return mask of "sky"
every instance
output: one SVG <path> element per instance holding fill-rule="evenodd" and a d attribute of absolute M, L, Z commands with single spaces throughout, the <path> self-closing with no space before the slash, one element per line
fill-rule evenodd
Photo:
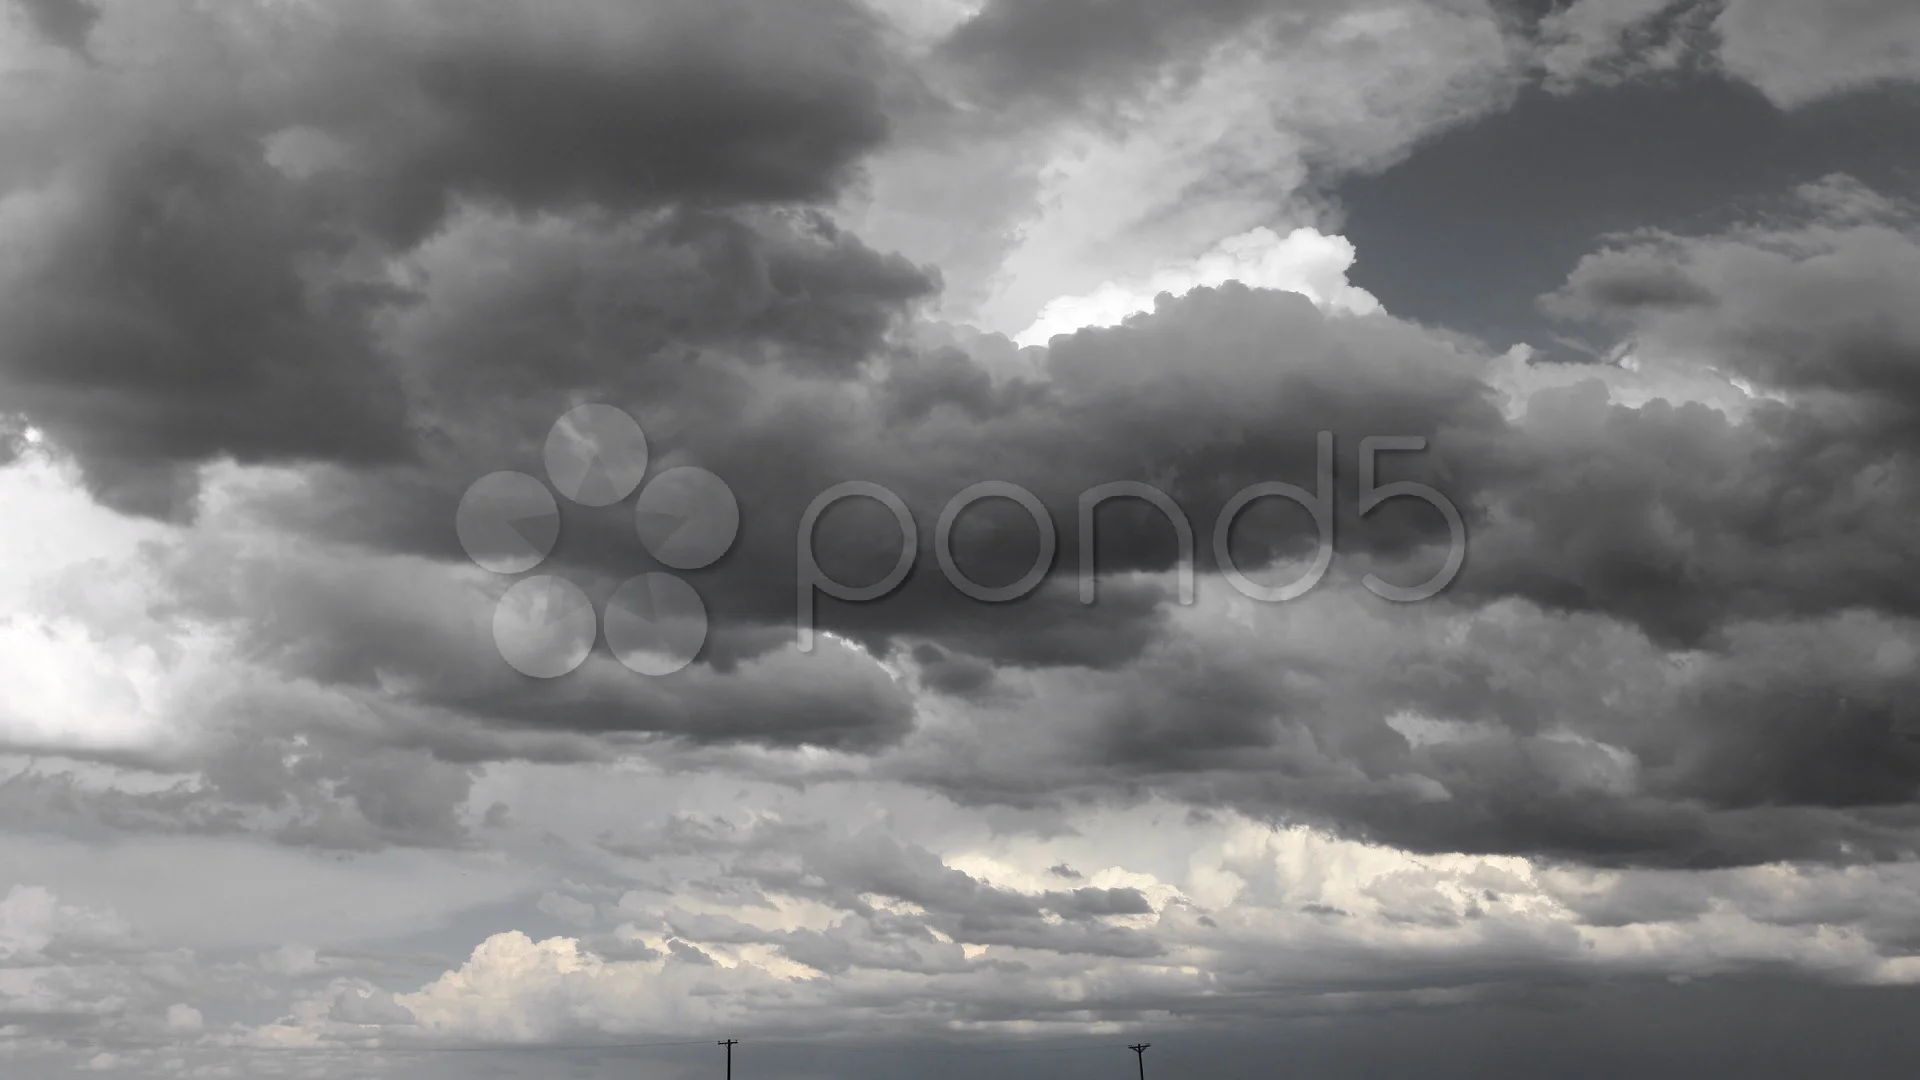
<path fill-rule="evenodd" d="M 1920 397 L 1920 6 L 1883 0 L 10 0 L 0 6 L 0 907 L 0 1072 L 9 1077 L 601 1078 L 719 1076 L 728 1038 L 741 1078 L 1072 1077 L 1526 1078 L 1912 1076 L 1920 971 Z"/>

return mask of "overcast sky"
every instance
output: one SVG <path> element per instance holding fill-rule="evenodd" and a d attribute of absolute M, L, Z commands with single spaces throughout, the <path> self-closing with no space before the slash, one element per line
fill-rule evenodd
<path fill-rule="evenodd" d="M 1908 1078 L 1920 1055 L 1920 147 L 1920 4 L 1893 0 L 3 0 L 0 12 L 0 1073 L 8 1077 L 714 1077 L 732 1037 L 741 1078 L 1126 1077 L 1141 1041 L 1149 1077 Z M 1083 495 L 1126 480 L 1161 499 L 1118 498 L 1083 518 Z M 818 500 L 852 480 L 897 501 Z M 1028 499 L 949 500 L 986 481 Z"/>

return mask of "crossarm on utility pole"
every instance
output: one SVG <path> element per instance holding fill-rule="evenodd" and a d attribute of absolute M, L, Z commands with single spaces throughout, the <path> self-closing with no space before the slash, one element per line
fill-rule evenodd
<path fill-rule="evenodd" d="M 1129 1045 L 1128 1049 L 1133 1050 L 1136 1054 L 1139 1070 L 1139 1074 L 1140 1080 L 1144 1080 L 1144 1051 L 1149 1048 L 1151 1044 L 1142 1043 Z"/>

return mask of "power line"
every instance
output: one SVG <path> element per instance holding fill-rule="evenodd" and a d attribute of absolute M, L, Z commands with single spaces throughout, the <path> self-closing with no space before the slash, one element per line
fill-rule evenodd
<path fill-rule="evenodd" d="M 729 1038 L 716 1043 L 725 1047 L 726 1051 L 726 1080 L 731 1080 L 731 1055 L 732 1047 L 739 1042 L 735 1039 Z"/>
<path fill-rule="evenodd" d="M 1128 1045 L 1128 1049 L 1136 1053 L 1140 1080 L 1144 1080 L 1144 1051 L 1149 1048 L 1151 1044 L 1146 1043 Z"/>

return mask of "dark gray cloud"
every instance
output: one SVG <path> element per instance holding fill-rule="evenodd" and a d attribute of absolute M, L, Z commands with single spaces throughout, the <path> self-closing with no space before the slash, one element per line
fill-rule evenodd
<path fill-rule="evenodd" d="M 224 453 L 249 461 L 301 455 L 368 463 L 401 454 L 405 444 L 402 390 L 365 330 L 365 318 L 392 290 L 344 280 L 317 287 L 303 279 L 301 262 L 338 246 L 311 199 L 289 189 L 246 140 L 214 131 L 175 146 L 134 145 L 105 151 L 42 226 L 49 232 L 4 293 L 5 377 L 9 402 L 90 466 L 90 484 L 109 503 L 147 513 L 182 514 L 179 498 L 193 487 L 176 469 Z"/>
<path fill-rule="evenodd" d="M 1411 850 L 1499 852 L 1607 865 L 1727 866 L 1797 859 L 1851 863 L 1903 858 L 1920 846 L 1913 795 L 1920 764 L 1913 741 L 1914 625 L 1857 617 L 1744 626 L 1711 649 L 1681 660 L 1607 618 L 1561 616 L 1508 602 L 1475 614 L 1434 612 L 1406 623 L 1331 593 L 1298 615 L 1231 627 L 1164 650 L 1122 672 L 1063 681 L 1024 700 L 976 713 L 966 734 L 913 743 L 890 767 L 967 803 L 1095 806 L 1144 797 L 1239 810 L 1262 820 L 1315 825 Z"/>
<path fill-rule="evenodd" d="M 1668 261 L 1651 252 L 1609 252 L 1605 258 L 1587 257 L 1575 268 L 1563 297 L 1555 297 L 1553 307 L 1576 317 L 1613 315 L 1645 308 L 1686 308 L 1713 304 L 1714 294 Z"/>
<path fill-rule="evenodd" d="M 1012 132 L 1058 120 L 1122 126 L 1133 90 L 1192 78 L 1210 48 L 1327 32 L 1353 5 L 988 3 L 917 66 L 864 5 L 661 2 L 532 11 L 504 2 L 248 9 L 31 4 L 43 36 L 96 62 L 40 51 L 39 96 L 4 117 L 0 377 L 7 455 L 27 457 L 31 423 L 111 506 L 185 519 L 207 463 L 220 463 L 199 523 L 140 549 L 156 596 L 94 607 L 73 582 L 72 619 L 3 629 L 100 647 L 127 714 L 43 717 L 29 692 L 1 702 L 7 751 L 65 754 L 0 780 L 9 880 L 140 871 L 225 912 L 205 881 L 256 888 L 227 852 L 289 877 L 348 866 L 355 895 L 246 894 L 278 935 L 303 903 L 427 954 L 361 982 L 336 941 L 265 964 L 146 954 L 40 893 L 7 894 L 0 939 L 36 997 L 0 985 L 0 1019 L 58 1049 L 234 1065 L 239 1017 L 280 1018 L 269 1040 L 630 1037 L 660 1023 L 801 1035 L 995 1024 L 1165 1023 L 1154 1059 L 1227 1075 L 1259 1057 L 1243 1043 L 1188 1053 L 1179 1031 L 1284 1024 L 1294 1067 L 1473 1075 L 1729 1069 L 1870 1076 L 1876 1063 L 1833 1033 L 1889 1030 L 1904 998 L 1756 979 L 1771 970 L 1908 980 L 1920 927 L 1899 905 L 1920 840 L 1920 568 L 1914 556 L 1920 231 L 1901 193 L 1909 99 L 1862 81 L 1900 78 L 1894 7 L 1814 14 L 1731 0 L 1710 44 L 1699 4 L 1613 26 L 1589 3 L 1502 8 L 1517 66 L 1568 43 L 1564 79 L 1382 175 L 1343 187 L 1365 284 L 1394 315 L 1328 315 L 1302 296 L 1225 284 L 1035 350 L 924 318 L 942 275 L 847 231 L 828 208 L 908 118 L 919 147 Z M 656 465 L 712 468 L 743 506 L 739 544 L 713 567 L 688 572 L 714 621 L 703 661 L 669 678 L 637 677 L 601 651 L 564 680 L 525 680 L 499 661 L 488 620 L 504 579 L 468 566 L 451 525 L 465 486 L 497 468 L 539 473 L 548 426 L 583 400 L 627 408 L 647 430 Z M 798 523 L 815 493 L 848 478 L 886 484 L 918 521 L 917 569 L 897 594 L 866 604 L 819 600 L 818 626 L 864 645 L 793 653 Z M 1210 547 L 1221 506 L 1259 480 L 1312 485 L 1316 432 L 1334 432 L 1334 570 L 1293 605 L 1238 604 Z M 1046 507 L 1059 542 L 1045 587 L 1004 607 L 971 601 L 944 579 L 931 546 L 946 500 L 981 479 L 1020 483 Z M 1364 592 L 1362 573 L 1412 582 L 1439 565 L 1445 528 L 1411 500 L 1357 513 L 1358 440 L 1387 433 L 1431 440 L 1382 468 L 1445 493 L 1469 526 L 1467 567 L 1435 601 L 1395 607 Z M 602 608 L 619 580 L 648 569 L 627 508 L 567 507 L 550 562 Z M 1159 485 L 1195 524 L 1201 603 L 1176 604 L 1174 530 L 1147 506 L 1111 503 L 1097 520 L 1098 603 L 1079 598 L 1080 493 L 1114 479 Z M 986 503 L 955 525 L 956 563 L 982 585 L 1017 579 L 1040 547 L 1024 512 Z M 851 502 L 821 518 L 814 550 L 836 581 L 873 581 L 898 553 L 891 517 Z M 1230 550 L 1255 577 L 1285 577 L 1316 540 L 1301 509 L 1268 499 L 1240 519 Z M 1525 366 L 1457 330 L 1496 341 L 1564 330 L 1606 361 Z M 516 879 L 480 897 L 391 912 L 433 886 L 463 893 L 492 867 Z M 1808 30 L 1836 32 L 1778 74 L 1747 63 Z M 140 652 L 103 624 L 144 604 Z M 1640 981 L 1673 972 L 1732 975 L 1695 989 Z M 167 915 L 143 881 L 124 894 L 148 922 Z M 927 86 L 950 86 L 996 112 L 949 108 Z M 1744 1036 L 1756 1008 L 1789 1015 L 1757 1041 Z M 206 1021 L 170 1007 L 212 986 Z M 1706 71 L 1708 49 L 1754 87 Z"/>
<path fill-rule="evenodd" d="M 525 383 L 523 395 L 486 401 L 486 422 L 453 412 L 441 430 L 465 444 L 438 475 L 403 477 L 404 497 L 347 477 L 288 509 L 305 520 L 328 517 L 339 534 L 436 555 L 453 555 L 446 525 L 461 490 L 484 470 L 537 466 L 539 443 L 572 394 L 627 404 L 672 460 L 700 463 L 728 481 L 744 509 L 739 547 L 703 580 L 714 620 L 792 626 L 798 522 L 814 496 L 844 479 L 871 479 L 898 493 L 920 524 L 919 567 L 898 596 L 863 606 L 822 602 L 822 626 L 883 640 L 896 631 L 933 631 L 962 653 L 999 658 L 1103 664 L 1125 659 L 1152 629 L 1157 590 L 1108 581 L 1096 609 L 1080 604 L 1070 578 L 1079 557 L 1079 493 L 1116 479 L 1158 479 L 1197 524 L 1200 567 L 1212 565 L 1210 525 L 1230 497 L 1251 482 L 1280 478 L 1312 485 L 1316 428 L 1341 431 L 1345 458 L 1361 433 L 1497 430 L 1502 423 L 1472 356 L 1391 320 L 1326 320 L 1298 295 L 1229 289 L 1196 294 L 1133 328 L 1091 332 L 1056 343 L 1045 381 L 992 382 L 964 352 L 900 353 L 823 373 L 801 358 L 760 374 L 751 360 L 711 352 L 689 362 L 669 353 L 637 363 L 615 345 L 629 326 L 616 316 L 603 329 L 566 311 L 548 324 L 547 351 L 581 361 L 571 372 L 555 364 L 534 377 L 517 368 L 522 342 L 495 330 L 492 314 L 520 325 L 521 297 L 547 295 L 532 262 L 508 296 L 478 290 L 433 313 L 419 331 L 424 374 L 447 381 L 451 405 L 497 382 L 478 373 L 491 367 Z M 1058 579 L 1018 605 L 1019 619 L 969 601 L 940 574 L 931 543 L 941 508 L 957 491 L 982 478 L 1018 483 L 1039 496 L 1058 531 Z M 898 555 L 899 530 L 877 506 L 855 503 L 831 509 L 815 529 L 820 564 L 836 581 L 876 580 Z M 953 539 L 958 566 L 978 581 L 997 584 L 1015 579 L 1034 563 L 1038 535 L 1023 511 L 989 503 L 963 517 Z M 1102 573 L 1170 565 L 1176 553 L 1171 527 L 1154 512 L 1120 504 L 1101 509 L 1098 557 Z M 637 557 L 625 522 L 610 514 L 568 516 L 557 556 L 611 576 L 631 571 Z M 1236 537 L 1236 557 L 1251 567 L 1305 544 L 1311 531 L 1276 507 L 1257 507 Z M 1418 554 L 1433 539 L 1431 522 L 1384 512 L 1350 531 L 1358 546 L 1392 555 Z M 975 393 L 928 408 L 927 380 L 970 385 Z M 1341 523 L 1356 522 L 1349 501 Z"/>
<path fill-rule="evenodd" d="M 1517 417 L 1503 411 L 1488 358 L 1470 343 L 1384 317 L 1326 317 L 1299 296 L 1229 286 L 1170 300 L 1124 326 L 1056 339 L 1040 379 L 993 377 L 965 350 L 888 344 L 874 321 L 842 336 L 865 360 L 836 362 L 792 333 L 749 334 L 756 308 L 683 331 L 739 344 L 680 359 L 651 308 L 565 309 L 538 336 L 567 361 L 532 379 L 516 366 L 520 327 L 579 266 L 644 276 L 672 233 L 562 238 L 513 277 L 447 281 L 399 338 L 439 405 L 451 451 L 435 475 L 342 474 L 291 506 L 300 530 L 325 517 L 340 537 L 457 561 L 446 527 L 463 484 L 494 467 L 538 468 L 538 441 L 573 394 L 631 403 L 664 457 L 714 468 L 744 506 L 739 550 L 697 579 L 717 629 L 705 662 L 677 683 L 636 682 L 603 658 L 562 686 L 528 684 L 496 663 L 482 623 L 456 631 L 436 614 L 459 602 L 383 578 L 341 588 L 323 563 L 303 582 L 270 560 L 192 563 L 177 572 L 200 591 L 199 608 L 243 620 L 258 655 L 301 675 L 369 689 L 402 670 L 420 707 L 548 731 L 882 751 L 913 733 L 911 685 L 865 667 L 791 655 L 794 536 L 807 501 L 839 479 L 872 478 L 897 491 L 920 523 L 919 569 L 898 594 L 862 606 L 820 602 L 819 623 L 914 664 L 917 681 L 987 715 L 1028 709 L 1012 672 L 1085 669 L 1108 673 L 1114 687 L 1047 721 L 1073 734 L 1068 751 L 915 765 L 909 775 L 971 801 L 1027 803 L 1172 789 L 1184 799 L 1312 820 L 1420 850 L 1535 851 L 1612 863 L 1704 864 L 1899 853 L 1911 847 L 1910 669 L 1856 665 L 1824 652 L 1784 663 L 1848 612 L 1876 612 L 1849 641 L 1899 641 L 1920 609 L 1908 548 L 1911 519 L 1899 369 L 1855 350 L 1861 332 L 1898 343 L 1911 244 L 1895 206 L 1839 181 L 1803 193 L 1799 222 L 1747 226 L 1717 238 L 1649 237 L 1576 266 L 1556 305 L 1630 332 L 1647 355 L 1717 361 L 1787 399 L 1752 398 L 1741 416 L 1696 404 L 1615 401 L 1600 380 L 1539 390 Z M 1426 433 L 1433 451 L 1395 467 L 1442 490 L 1469 520 L 1469 561 L 1439 611 L 1522 601 L 1545 634 L 1562 618 L 1620 620 L 1626 637 L 1569 629 L 1567 649 L 1633 650 L 1640 675 L 1585 673 L 1536 657 L 1564 681 L 1517 688 L 1499 665 L 1521 642 L 1496 633 L 1468 651 L 1407 652 L 1404 670 L 1214 646 L 1174 665 L 1158 651 L 1175 641 L 1167 583 L 1127 588 L 1117 573 L 1173 567 L 1172 529 L 1153 511 L 1100 518 L 1100 602 L 1082 606 L 1075 587 L 1078 492 L 1117 478 L 1154 478 L 1196 521 L 1199 569 L 1212 589 L 1211 523 L 1228 496 L 1260 479 L 1310 484 L 1313 431 L 1338 431 L 1338 571 L 1321 589 L 1354 598 L 1361 566 L 1409 582 L 1433 572 L 1445 531 L 1424 507 L 1359 517 L 1350 498 L 1354 444 L 1361 433 Z M 1060 533 L 1054 582 L 1004 608 L 972 602 L 938 574 L 929 534 L 946 498 L 980 477 L 1016 481 L 1038 494 Z M 569 511 L 557 559 L 597 597 L 644 564 L 622 515 Z M 898 554 L 898 529 L 883 510 L 851 506 L 816 531 L 819 559 L 837 581 L 875 580 Z M 1024 511 L 983 507 L 955 531 L 957 563 L 980 582 L 1006 582 L 1030 566 L 1037 544 Z M 1568 687 L 1606 696 L 1610 678 L 1652 677 L 1660 650 L 1704 650 L 1707 667 L 1673 693 L 1596 711 Z M 1277 505 L 1240 523 L 1233 552 L 1247 568 L 1304 552 L 1313 540 L 1303 514 Z M 1400 711 L 1488 728 L 1484 737 L 1412 747 L 1385 722 Z M 801 249 L 881 269 L 887 261 L 814 237 Z M 1612 790 L 1608 746 L 1636 761 L 1632 790 Z"/>
<path fill-rule="evenodd" d="M 992 381 L 961 352 L 905 353 L 820 373 L 790 348 L 778 374 L 747 376 L 752 360 L 725 358 L 627 360 L 625 308 L 602 323 L 569 313 L 544 324 L 547 351 L 576 360 L 527 377 L 516 360 L 533 342 L 496 331 L 490 312 L 524 327 L 526 304 L 550 288 L 531 263 L 506 294 L 485 287 L 437 306 L 412 335 L 424 377 L 448 386 L 447 404 L 462 408 L 493 367 L 527 388 L 511 402 L 491 401 L 484 427 L 453 411 L 442 430 L 468 446 L 427 484 L 446 485 L 430 498 L 342 492 L 384 511 L 328 507 L 338 527 L 377 529 L 400 548 L 449 554 L 445 523 L 465 481 L 493 468 L 531 465 L 546 428 L 572 394 L 630 403 L 663 447 L 720 473 L 748 509 L 738 551 L 712 575 L 715 614 L 765 623 L 792 615 L 794 536 L 811 496 L 846 478 L 873 479 L 899 494 L 921 525 L 921 568 L 897 597 L 859 607 L 822 603 L 824 625 L 867 635 L 932 628 L 963 653 L 1051 662 L 1123 657 L 1143 640 L 1130 625 L 1128 595 L 1116 584 L 1098 609 L 1081 608 L 1064 580 L 1021 603 L 1020 623 L 967 600 L 934 572 L 930 524 L 951 495 L 979 479 L 1009 480 L 1037 493 L 1058 529 L 1062 570 L 1078 562 L 1078 494 L 1113 479 L 1156 479 L 1199 526 L 1198 565 L 1211 566 L 1210 526 L 1232 494 L 1260 479 L 1311 482 L 1314 430 L 1333 430 L 1341 482 L 1360 436 L 1379 433 L 1428 435 L 1433 451 L 1401 467 L 1442 487 L 1481 535 L 1458 587 L 1478 595 L 1517 594 L 1555 606 L 1621 614 L 1666 640 L 1697 641 L 1729 615 L 1818 614 L 1864 603 L 1909 613 L 1913 602 L 1881 573 L 1898 564 L 1899 507 L 1844 481 L 1877 468 L 1885 449 L 1873 441 L 1807 458 L 1806 447 L 1853 434 L 1854 417 L 1762 401 L 1739 423 L 1703 406 L 1622 406 L 1595 387 L 1550 391 L 1517 421 L 1501 416 L 1473 348 L 1386 318 L 1325 318 L 1292 294 L 1205 289 L 1129 326 L 1059 339 L 1047 359 L 1046 381 Z M 878 508 L 846 506 L 825 516 L 816 532 L 822 568 L 839 581 L 877 580 L 898 553 L 898 530 Z M 958 565 L 980 582 L 1009 582 L 1031 565 L 1038 545 L 1025 514 L 1002 504 L 963 517 L 954 542 Z M 1391 560 L 1421 557 L 1441 537 L 1416 507 L 1391 507 L 1365 519 L 1336 499 L 1342 550 Z M 1107 572 L 1172 565 L 1171 528 L 1142 507 L 1115 506 L 1101 521 L 1099 563 Z M 1850 356 L 1897 355 L 1899 323 L 1880 319 L 1890 285 L 1860 293 L 1855 316 L 1826 303 L 1824 324 L 1802 319 L 1802 336 L 1826 335 Z M 616 575 L 636 558 L 620 520 L 569 518 L 560 556 Z M 1310 532 L 1274 506 L 1251 512 L 1236 536 L 1235 558 L 1252 567 L 1304 548 Z M 1820 566 L 1779 550 L 1773 536 L 1809 531 L 1856 558 Z M 1901 233 L 1882 231 L 1854 275 L 1882 275 L 1911 249 Z M 1821 477 L 1797 505 L 1772 497 L 1804 469 Z M 1733 367 L 1772 386 L 1788 376 L 1747 356 Z M 1672 268 L 1631 288 L 1671 292 L 1685 272 Z M 1704 565 L 1682 547 L 1691 535 L 1727 554 Z M 932 404 L 927 384 L 973 388 Z M 1866 360 L 1882 389 L 1900 368 Z M 848 379 L 863 371 L 879 375 L 873 389 Z M 1659 463 L 1700 462 L 1681 474 Z M 1739 319 L 1724 303 L 1705 310 Z"/>
<path fill-rule="evenodd" d="M 1626 325 L 1650 348 L 1690 349 L 1728 372 L 1795 394 L 1835 394 L 1859 400 L 1863 406 L 1897 411 L 1896 422 L 1904 423 L 1920 405 L 1920 375 L 1911 359 L 1920 338 L 1920 323 L 1912 316 L 1910 286 L 1920 254 L 1916 213 L 1842 176 L 1804 188 L 1804 197 L 1820 212 L 1811 225 L 1761 224 L 1716 237 L 1632 236 L 1580 261 L 1564 287 L 1546 299 L 1550 309 L 1571 317 Z"/>
<path fill-rule="evenodd" d="M 352 180 L 385 208 L 389 224 L 415 236 L 439 220 L 450 198 L 475 195 L 529 208 L 579 202 L 628 208 L 685 200 L 704 205 L 814 200 L 831 194 L 857 160 L 887 137 L 886 98 L 891 62 L 880 40 L 882 24 L 861 5 L 835 0 L 807 0 L 791 5 L 657 0 L 643 5 L 589 4 L 554 17 L 537 17 L 505 4 L 433 4 L 416 13 L 375 6 L 340 31 L 340 55 L 321 73 L 327 93 L 298 118 L 340 138 L 353 154 Z"/>
<path fill-rule="evenodd" d="M 412 300 L 379 266 L 429 235 L 459 199 L 480 199 L 526 211 L 587 205 L 629 210 L 680 202 L 707 206 L 819 200 L 834 191 L 861 155 L 886 138 L 882 84 L 892 80 L 875 19 L 856 5 L 823 0 L 756 10 L 710 4 L 588 5 L 531 23 L 505 5 L 346 6 L 332 19 L 308 12 L 182 12 L 122 46 L 166 56 L 157 70 L 132 54 L 50 80 L 33 110 L 9 114 L 7 190 L 26 193 L 58 176 L 62 195 L 13 242 L 32 253 L 11 269 L 3 308 L 6 399 L 81 461 L 93 490 L 114 505 L 159 516 L 191 515 L 194 465 L 226 456 L 245 462 L 321 460 L 366 464 L 406 459 L 418 450 L 408 388 L 371 331 L 374 319 Z M 791 301 L 809 271 L 773 261 L 763 287 L 790 298 L 766 316 L 825 349 L 857 313 Z M 852 278 L 825 289 L 875 285 L 881 297 L 915 293 L 912 271 L 885 268 L 900 284 Z M 752 258 L 709 232 L 715 258 Z M 242 58 L 195 65 L 194 55 Z M 271 74 L 271 92 L 245 89 Z"/>
<path fill-rule="evenodd" d="M 931 642 L 922 642 L 913 647 L 912 654 L 923 685 L 936 691 L 961 697 L 976 698 L 990 691 L 995 675 L 993 666 L 980 658 L 949 653 Z"/>
<path fill-rule="evenodd" d="M 100 9 L 88 0 L 15 0 L 14 6 L 46 40 L 82 56 L 87 55 L 87 37 L 101 14 Z"/>

